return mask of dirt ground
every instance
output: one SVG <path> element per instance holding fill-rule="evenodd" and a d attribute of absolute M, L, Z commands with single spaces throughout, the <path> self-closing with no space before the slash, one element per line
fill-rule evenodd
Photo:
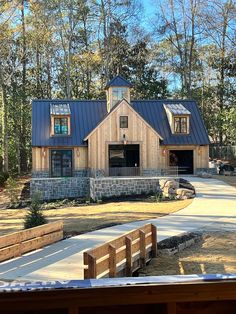
<path fill-rule="evenodd" d="M 159 256 L 151 261 L 149 265 L 139 271 L 139 276 L 149 276 L 172 275 L 204 274 L 217 273 L 236 273 L 236 233 L 227 231 L 221 232 L 208 232 L 203 232 L 203 241 L 200 242 L 188 248 L 177 254 L 170 256 Z"/>
<path fill-rule="evenodd" d="M 30 176 L 28 175 L 24 175 L 26 176 L 22 176 L 16 179 L 17 185 L 16 191 L 17 191 L 19 201 L 20 200 L 24 200 L 29 198 L 29 188 Z M 10 202 L 10 200 L 8 192 L 6 188 L 2 188 L 1 186 L 0 191 L 0 209 L 5 208 Z"/>
<path fill-rule="evenodd" d="M 118 202 L 93 205 L 70 207 L 46 210 L 43 211 L 46 217 L 50 222 L 62 219 L 64 223 L 65 234 L 74 235 L 87 232 L 107 226 L 121 224 L 134 221 L 156 218 L 162 216 L 175 212 L 189 205 L 192 201 L 192 199 L 188 200 L 168 201 L 158 203 L 154 202 L 146 202 L 142 201 L 138 202 Z M 0 209 L 0 235 L 2 235 L 17 231 L 23 228 L 23 223 L 25 215 L 27 211 L 26 209 Z"/>

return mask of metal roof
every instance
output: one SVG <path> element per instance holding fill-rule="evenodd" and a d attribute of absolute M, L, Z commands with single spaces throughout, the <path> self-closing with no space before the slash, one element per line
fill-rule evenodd
<path fill-rule="evenodd" d="M 50 137 L 50 103 L 57 104 L 64 102 L 61 100 L 34 100 L 32 103 L 32 146 L 78 146 L 85 145 L 83 140 L 87 134 L 91 132 L 97 125 L 107 112 L 106 105 L 106 101 L 101 101 L 97 100 L 91 101 L 78 101 L 68 100 L 64 101 L 70 105 L 71 117 L 71 136 L 58 136 Z"/>
<path fill-rule="evenodd" d="M 191 100 L 144 100 L 140 101 L 139 100 L 131 102 L 135 109 L 164 139 L 161 144 L 164 145 L 206 145 L 210 144 L 207 132 L 202 118 L 197 104 L 195 101 Z M 166 113 L 164 107 L 165 104 L 180 104 L 183 103 L 186 109 L 191 112 L 190 121 L 190 130 L 189 134 L 183 135 L 172 134 Z"/>
<path fill-rule="evenodd" d="M 119 75 L 115 77 L 107 83 L 106 88 L 113 87 L 111 86 L 124 87 L 132 87 L 132 84 L 121 76 Z"/>
<path fill-rule="evenodd" d="M 165 104 L 164 107 L 170 111 L 173 115 L 189 115 L 192 113 L 186 109 L 182 104 Z"/>
<path fill-rule="evenodd" d="M 70 107 L 69 103 L 50 103 L 50 114 L 53 115 L 69 115 L 71 114 Z"/>
<path fill-rule="evenodd" d="M 34 100 L 32 103 L 32 146 L 77 146 L 86 145 L 84 139 L 98 124 L 107 114 L 106 100 L 101 101 L 97 100 L 88 101 L 66 100 L 64 102 L 61 100 Z M 163 137 L 162 145 L 206 145 L 210 143 L 206 130 L 197 105 L 195 101 L 175 100 L 137 100 L 130 103 L 136 111 Z M 71 113 L 71 136 L 50 137 L 50 103 L 57 104 L 65 103 L 69 104 Z M 164 105 L 166 104 L 183 104 L 186 109 L 191 113 L 190 120 L 190 133 L 185 135 L 172 134 L 165 110 Z"/>

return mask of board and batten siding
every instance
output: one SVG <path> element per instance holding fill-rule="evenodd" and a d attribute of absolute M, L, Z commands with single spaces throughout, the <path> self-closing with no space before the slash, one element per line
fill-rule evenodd
<path fill-rule="evenodd" d="M 122 101 L 109 115 L 88 137 L 88 167 L 95 169 L 108 169 L 109 165 L 108 147 L 112 144 L 123 145 L 124 135 L 128 145 L 129 144 L 140 144 L 140 167 L 145 168 L 157 168 L 160 163 L 160 149 L 159 144 L 160 136 L 124 101 Z M 128 116 L 128 128 L 120 128 L 120 116 Z"/>
<path fill-rule="evenodd" d="M 50 167 L 50 150 L 61 150 L 65 149 L 66 150 L 71 149 L 73 153 L 73 168 L 76 169 L 80 169 L 87 168 L 88 166 L 88 151 L 87 147 L 79 146 L 77 147 L 33 147 L 32 150 L 32 171 L 49 171 Z"/>

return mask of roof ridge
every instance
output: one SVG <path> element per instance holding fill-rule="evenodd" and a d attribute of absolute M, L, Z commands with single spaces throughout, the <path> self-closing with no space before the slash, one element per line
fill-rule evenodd
<path fill-rule="evenodd" d="M 107 100 L 105 99 L 100 99 L 98 100 L 94 99 L 88 100 L 84 100 L 68 99 L 32 99 L 32 102 L 103 102 Z"/>

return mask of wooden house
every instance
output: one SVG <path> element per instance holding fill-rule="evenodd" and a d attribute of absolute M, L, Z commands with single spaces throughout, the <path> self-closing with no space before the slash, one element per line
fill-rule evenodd
<path fill-rule="evenodd" d="M 32 165 L 33 177 L 40 178 L 67 178 L 89 176 L 109 176 L 113 177 L 122 176 L 159 176 L 169 169 L 173 169 L 181 175 L 194 174 L 201 170 L 208 168 L 209 146 L 209 138 L 197 105 L 195 101 L 166 99 L 162 100 L 132 100 L 130 94 L 131 84 L 121 76 L 117 76 L 108 83 L 106 87 L 107 100 L 100 100 L 36 100 L 32 101 Z"/>

